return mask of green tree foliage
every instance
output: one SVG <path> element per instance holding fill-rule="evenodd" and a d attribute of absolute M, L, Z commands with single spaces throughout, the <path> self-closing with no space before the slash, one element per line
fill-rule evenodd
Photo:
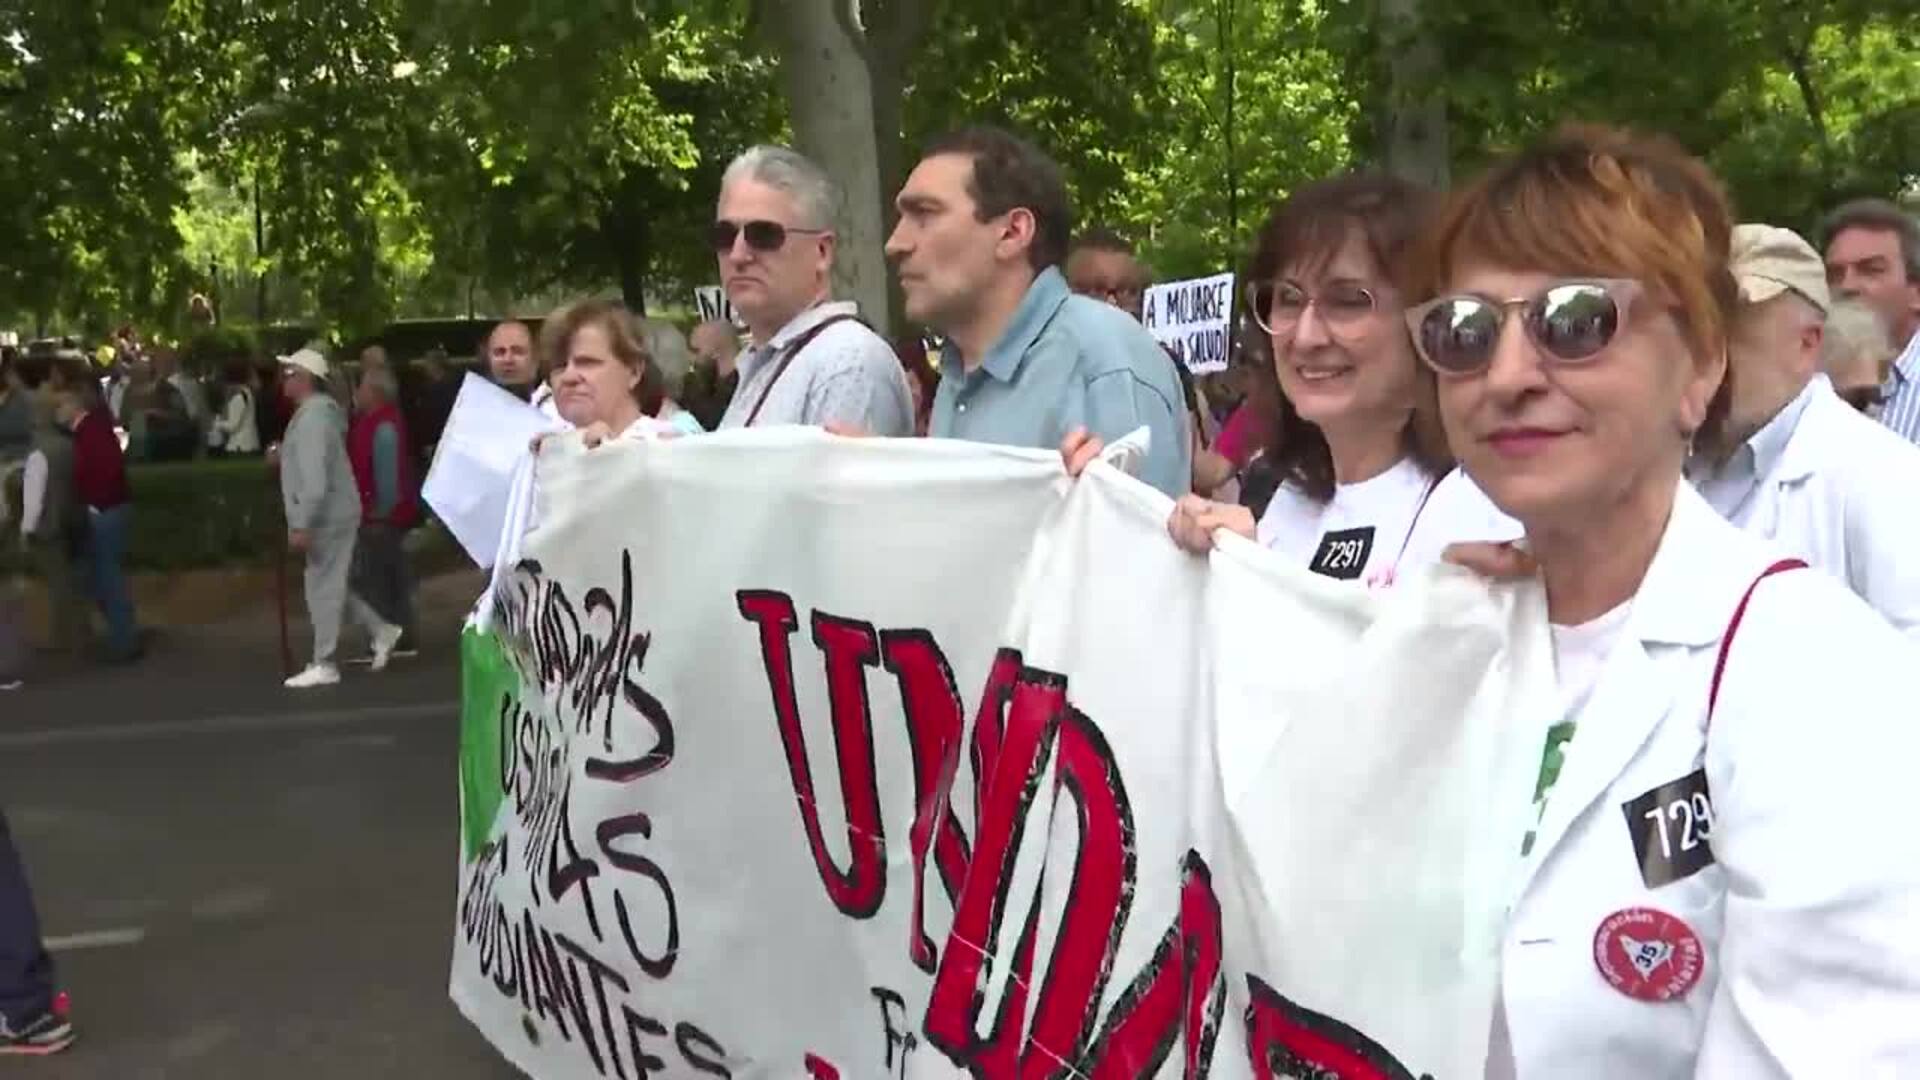
<path fill-rule="evenodd" d="M 186 288 L 171 211 L 185 198 L 174 152 L 185 132 L 179 113 L 169 104 L 192 87 L 188 49 L 165 33 L 170 5 L 160 0 L 113 0 L 103 3 L 0 4 L 0 131 L 7 133 L 0 164 L 0 252 L 0 311 L 39 325 L 68 316 L 157 311 Z"/>
<path fill-rule="evenodd" d="M 724 162 L 748 143 L 785 137 L 788 111 L 752 0 L 0 0 L 0 186 L 0 317 L 15 325 L 159 321 L 178 331 L 187 291 L 207 289 L 218 265 L 224 318 L 315 319 L 348 334 L 398 314 L 503 309 L 516 297 L 616 288 L 630 300 L 678 296 L 714 274 L 702 237 Z M 1821 209 L 1846 196 L 1920 188 L 1920 12 L 1874 0 L 1551 0 L 1533 5 L 1423 0 L 1417 29 L 1385 29 L 1379 0 L 862 0 L 852 12 L 869 45 L 884 194 L 890 196 L 926 137 L 970 121 L 1004 122 L 1031 134 L 1066 166 L 1083 223 L 1112 225 L 1141 244 L 1163 278 L 1237 266 L 1272 202 L 1307 179 L 1380 160 L 1389 113 L 1388 72 L 1415 32 L 1437 45 L 1440 72 L 1423 92 L 1445 100 L 1454 173 L 1465 176 L 1495 153 L 1570 118 L 1626 123 L 1673 134 L 1719 168 L 1746 216 L 1809 229 Z"/>

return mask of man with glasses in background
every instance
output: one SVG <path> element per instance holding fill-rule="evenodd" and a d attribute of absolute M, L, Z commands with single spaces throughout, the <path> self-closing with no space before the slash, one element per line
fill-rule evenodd
<path fill-rule="evenodd" d="M 752 345 L 737 360 L 738 383 L 720 424 L 721 429 L 780 424 L 832 425 L 876 436 L 907 436 L 914 432 L 910 387 L 890 346 L 859 319 L 855 303 L 831 301 L 831 276 L 837 240 L 832 225 L 839 197 L 835 184 L 817 164 L 790 149 L 758 145 L 734 159 L 724 174 L 711 238 L 726 295 L 748 326 Z"/>
<path fill-rule="evenodd" d="M 1064 269 L 1072 292 L 1100 301 L 1131 315 L 1137 321 L 1142 319 L 1144 291 L 1153 283 L 1152 274 L 1139 258 L 1133 245 L 1111 229 L 1096 227 L 1082 231 L 1071 243 Z M 1209 419 L 1209 409 L 1191 372 L 1172 350 L 1163 348 L 1180 384 L 1187 415 L 1192 467 L 1192 490 L 1204 496 L 1226 498 L 1237 496 L 1237 490 L 1224 490 L 1236 473 L 1233 464 L 1209 448 L 1216 433 Z"/>

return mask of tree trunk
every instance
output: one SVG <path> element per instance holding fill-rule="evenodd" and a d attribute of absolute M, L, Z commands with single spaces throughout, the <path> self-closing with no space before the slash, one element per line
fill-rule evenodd
<path fill-rule="evenodd" d="M 1822 99 L 1811 70 L 1810 46 L 1790 46 L 1783 51 L 1791 76 L 1797 87 L 1820 149 L 1820 165 L 1824 174 L 1830 161 L 1831 142 Z"/>
<path fill-rule="evenodd" d="M 891 200 L 904 183 L 910 167 L 903 141 L 903 100 L 907 82 L 906 73 L 931 28 L 935 0 L 861 0 L 860 9 L 865 18 L 865 28 L 854 25 L 849 8 L 840 7 L 843 30 L 852 35 L 863 35 L 871 88 L 881 200 L 880 211 L 883 230 L 889 234 L 898 218 Z M 897 327 L 905 327 L 904 301 L 895 275 L 887 274 L 890 323 Z"/>
<path fill-rule="evenodd" d="M 1441 57 L 1434 36 L 1420 33 L 1421 0 L 1379 0 L 1377 30 L 1387 74 L 1387 98 L 1382 120 L 1384 163 L 1388 172 L 1436 191 L 1446 190 L 1450 183 L 1448 117 L 1440 76 Z"/>
<path fill-rule="evenodd" d="M 884 336 L 890 336 L 888 272 L 882 249 L 885 238 L 873 85 L 861 41 L 850 36 L 834 8 L 845 0 L 780 0 L 762 7 L 780 59 L 798 149 L 821 164 L 842 188 L 845 198 L 836 227 L 838 246 L 834 285 L 838 297 L 857 301 L 864 317 Z"/>

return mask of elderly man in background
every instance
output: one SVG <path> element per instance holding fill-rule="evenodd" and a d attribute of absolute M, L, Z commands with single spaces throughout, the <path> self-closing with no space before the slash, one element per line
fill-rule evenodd
<path fill-rule="evenodd" d="M 1840 579 L 1903 632 L 1920 636 L 1920 526 L 1920 500 L 1913 496 L 1914 477 L 1920 477 L 1920 450 L 1842 401 L 1821 371 L 1831 299 L 1821 258 L 1806 240 L 1788 230 L 1750 223 L 1734 229 L 1731 264 L 1742 298 L 1730 335 L 1731 400 L 1725 438 L 1719 446 L 1701 447 L 1687 471 L 1706 500 L 1731 522 Z"/>
<path fill-rule="evenodd" d="M 306 689 L 337 684 L 341 679 L 335 660 L 343 615 L 349 613 L 369 632 L 376 669 L 383 668 L 404 631 L 348 592 L 362 506 L 344 441 L 346 426 L 340 406 L 327 389 L 328 365 L 324 357 L 310 348 L 282 358 L 284 392 L 295 408 L 278 455 L 289 548 L 305 555 L 305 596 L 314 638 L 313 660 L 305 669 L 285 681 L 289 689 Z"/>
<path fill-rule="evenodd" d="M 1882 403 L 1883 389 L 1897 351 L 1886 324 L 1877 311 L 1859 299 L 1841 299 L 1834 302 L 1826 321 L 1822 360 L 1825 371 L 1837 395 L 1861 412 L 1877 417 Z"/>
<path fill-rule="evenodd" d="M 408 531 L 418 524 L 418 491 L 408 430 L 398 406 L 398 388 L 393 371 L 383 366 L 371 366 L 362 370 L 355 394 L 356 413 L 348 430 L 348 457 L 360 499 L 361 517 L 350 578 L 352 595 L 372 609 L 385 623 L 402 627 L 410 635 L 416 631 L 412 596 L 413 586 L 404 543 Z M 410 655 L 415 651 L 403 637 L 389 655 Z M 385 666 L 387 657 L 379 655 L 376 638 L 375 670 Z"/>
<path fill-rule="evenodd" d="M 833 221 L 840 197 L 836 186 L 816 162 L 782 147 L 757 146 L 737 157 L 725 172 L 710 238 L 727 296 L 749 327 L 752 344 L 738 360 L 739 384 L 719 426 L 724 429 L 778 424 L 835 425 L 883 437 L 913 434 L 911 391 L 890 346 L 859 319 L 856 304 L 832 301 L 830 279 L 837 249 Z"/>

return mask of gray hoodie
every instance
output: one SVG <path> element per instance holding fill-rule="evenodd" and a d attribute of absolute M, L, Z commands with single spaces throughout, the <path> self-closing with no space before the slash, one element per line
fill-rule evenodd
<path fill-rule="evenodd" d="M 345 445 L 346 422 L 342 408 L 328 393 L 317 391 L 298 407 L 287 428 L 280 450 L 280 472 L 286 520 L 290 529 L 313 530 L 356 526 L 361 516 L 361 503 Z"/>

